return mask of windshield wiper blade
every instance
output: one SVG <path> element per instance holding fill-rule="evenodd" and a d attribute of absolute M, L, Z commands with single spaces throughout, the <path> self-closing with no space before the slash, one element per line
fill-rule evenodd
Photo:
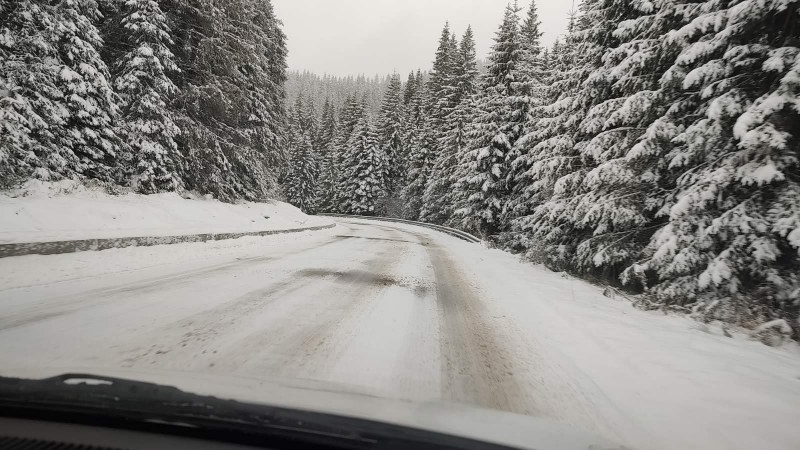
<path fill-rule="evenodd" d="M 342 448 L 379 448 L 400 445 L 418 448 L 508 448 L 501 446 L 459 437 L 366 420 L 308 411 L 242 402 L 186 392 L 175 387 L 146 382 L 86 374 L 66 374 L 38 380 L 0 377 L 0 415 L 24 416 L 26 412 L 34 418 L 48 413 L 73 420 L 90 417 L 92 425 L 102 423 L 108 426 L 135 426 L 183 428 L 190 434 L 206 430 L 211 438 L 218 438 L 220 433 L 232 436 L 257 438 L 262 445 L 265 438 Z"/>
<path fill-rule="evenodd" d="M 332 416 L 263 405 L 257 405 L 186 392 L 172 386 L 132 380 L 86 374 L 64 374 L 58 376 L 37 380 L 0 377 L 0 403 L 5 411 L 14 404 L 17 408 L 68 412 L 72 414 L 102 413 L 106 419 L 115 417 L 130 422 L 171 425 L 216 430 L 224 429 L 259 434 L 276 434 L 308 437 L 317 436 L 326 440 L 347 441 L 351 444 L 371 444 L 376 440 L 358 434 L 343 424 L 330 423 Z"/>

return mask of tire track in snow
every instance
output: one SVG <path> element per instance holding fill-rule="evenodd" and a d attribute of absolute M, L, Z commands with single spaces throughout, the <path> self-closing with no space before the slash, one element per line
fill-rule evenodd
<path fill-rule="evenodd" d="M 268 307 L 281 296 L 302 288 L 310 282 L 292 273 L 289 278 L 273 283 L 266 287 L 251 291 L 219 306 L 189 316 L 178 321 L 167 324 L 154 332 L 144 337 L 143 342 L 151 343 L 148 348 L 146 345 L 122 352 L 129 355 L 123 359 L 122 366 L 131 367 L 138 365 L 150 365 L 168 362 L 182 364 L 181 361 L 192 360 L 207 354 L 218 354 L 213 345 L 214 340 L 235 332 L 237 328 L 242 327 L 262 310 Z"/>
<path fill-rule="evenodd" d="M 506 348 L 493 330 L 486 309 L 481 300 L 469 283 L 458 271 L 455 263 L 444 248 L 432 242 L 430 238 L 415 234 L 426 247 L 434 269 L 440 324 L 441 346 L 442 396 L 447 400 L 469 403 L 482 407 L 531 415 L 536 413 L 535 399 L 531 399 L 524 388 L 524 382 L 516 377 L 521 372 L 515 365 L 513 353 Z"/>
<path fill-rule="evenodd" d="M 370 294 L 392 285 L 395 281 L 391 276 L 392 269 L 400 263 L 397 242 L 398 233 L 393 230 L 394 239 L 363 237 L 364 242 L 369 242 L 370 258 L 358 261 L 353 269 L 329 269 L 307 268 L 300 272 L 314 282 L 306 286 L 310 289 L 299 290 L 293 295 L 302 298 L 294 302 L 295 308 L 287 313 L 296 321 L 283 321 L 270 330 L 259 330 L 237 343 L 236 355 L 222 355 L 217 364 L 247 368 L 247 372 L 255 372 L 260 376 L 305 377 L 314 378 L 314 374 L 324 373 L 326 365 L 337 358 L 338 351 L 347 347 L 347 338 L 332 342 L 331 338 L 343 323 L 357 315 L 376 296 Z M 374 242 L 381 242 L 381 250 L 376 252 Z"/>
<path fill-rule="evenodd" d="M 172 289 L 191 284 L 195 279 L 222 273 L 239 270 L 250 265 L 255 265 L 266 262 L 280 261 L 284 258 L 299 255 L 306 252 L 319 250 L 328 246 L 351 238 L 347 236 L 336 236 L 313 247 L 304 248 L 288 252 L 280 255 L 249 257 L 201 268 L 141 280 L 112 287 L 95 289 L 65 296 L 51 298 L 17 312 L 0 317 L 0 332 L 22 326 L 78 312 L 83 309 L 132 297 L 163 290 L 167 284 Z"/>

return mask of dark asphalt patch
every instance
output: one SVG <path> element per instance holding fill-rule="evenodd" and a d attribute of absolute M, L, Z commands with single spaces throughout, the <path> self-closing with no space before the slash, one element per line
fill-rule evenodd
<path fill-rule="evenodd" d="M 372 237 L 353 235 L 337 235 L 334 237 L 341 238 L 353 238 L 371 240 L 381 241 L 398 242 L 413 244 L 418 244 L 417 242 L 399 239 L 388 238 L 376 237 Z"/>
<path fill-rule="evenodd" d="M 310 278 L 324 278 L 331 277 L 348 283 L 387 287 L 388 286 L 397 286 L 411 290 L 418 297 L 422 297 L 431 291 L 432 287 L 415 278 L 407 279 L 399 279 L 383 274 L 362 270 L 339 271 L 326 269 L 314 268 L 309 268 L 296 272 L 297 275 Z"/>

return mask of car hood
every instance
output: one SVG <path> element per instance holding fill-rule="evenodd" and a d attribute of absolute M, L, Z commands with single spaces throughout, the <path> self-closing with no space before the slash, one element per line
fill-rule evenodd
<path fill-rule="evenodd" d="M 69 367 L 1 369 L 0 376 L 27 378 L 45 378 L 67 373 L 86 373 L 173 386 L 188 392 L 241 401 L 376 421 L 446 434 L 523 449 L 550 450 L 593 450 L 625 448 L 597 435 L 547 419 L 500 411 L 479 408 L 462 404 L 443 401 L 407 401 L 376 396 L 356 386 L 322 381 L 298 379 L 264 379 L 240 376 L 189 373 L 180 371 L 149 370 L 97 367 Z"/>

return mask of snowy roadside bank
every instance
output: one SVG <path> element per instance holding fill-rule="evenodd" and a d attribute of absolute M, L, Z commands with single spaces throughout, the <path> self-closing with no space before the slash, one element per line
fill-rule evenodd
<path fill-rule="evenodd" d="M 335 226 L 330 218 L 309 216 L 289 204 L 277 201 L 262 203 L 245 202 L 237 204 L 229 204 L 206 198 L 184 198 L 175 193 L 144 195 L 130 193 L 111 195 L 100 189 L 85 187 L 73 181 L 47 183 L 31 181 L 18 190 L 0 193 L 0 257 L 37 253 L 48 254 L 132 246 L 141 246 L 228 239 L 246 236 L 260 236 L 290 232 L 318 230 Z"/>

